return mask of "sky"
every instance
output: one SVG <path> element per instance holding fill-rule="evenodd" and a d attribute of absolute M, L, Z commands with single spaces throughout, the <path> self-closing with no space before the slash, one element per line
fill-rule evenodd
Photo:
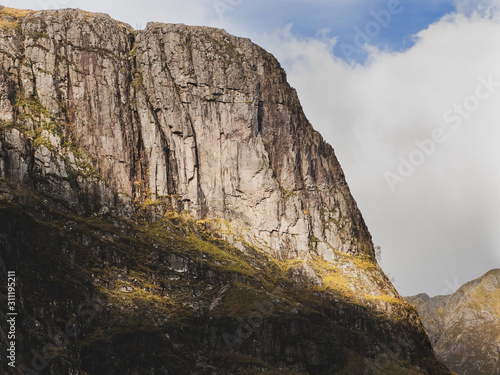
<path fill-rule="evenodd" d="M 500 0 L 251 0 L 144 0 L 140 2 L 82 0 L 2 0 L 1 5 L 19 8 L 38 9 L 75 8 L 107 13 L 137 29 L 143 29 L 149 21 L 220 27 L 236 35 L 250 38 L 276 56 L 286 71 L 290 84 L 296 88 L 306 115 L 313 125 L 334 148 L 375 243 L 383 248 L 381 264 L 402 296 L 425 292 L 432 296 L 454 292 L 462 284 L 500 266 L 500 148 L 498 144 L 500 133 Z"/>

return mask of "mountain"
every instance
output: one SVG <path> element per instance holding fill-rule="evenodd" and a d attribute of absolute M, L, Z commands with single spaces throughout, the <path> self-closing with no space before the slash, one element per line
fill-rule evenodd
<path fill-rule="evenodd" d="M 500 269 L 494 269 L 479 278 L 465 284 L 454 293 L 450 295 L 430 297 L 424 293 L 405 299 L 416 307 L 429 336 L 438 357 L 452 370 L 461 375 L 489 374 L 494 375 L 500 374 Z"/>
<path fill-rule="evenodd" d="M 75 10 L 32 11 L 0 9 L 0 259 L 2 322 L 7 321 L 7 301 L 15 300 L 14 342 L 9 339 L 11 327 L 1 326 L 0 342 L 8 348 L 14 346 L 16 368 L 29 373 L 54 374 L 450 374 L 438 361 L 414 308 L 402 299 L 377 264 L 371 237 L 332 149 L 309 124 L 278 60 L 249 40 L 235 37 L 219 29 L 152 23 L 140 32 L 105 15 Z M 1 357 L 7 373 L 14 373 L 8 361 Z"/>

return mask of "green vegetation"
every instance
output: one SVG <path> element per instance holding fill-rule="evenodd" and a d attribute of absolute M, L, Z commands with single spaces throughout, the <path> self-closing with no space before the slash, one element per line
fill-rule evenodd
<path fill-rule="evenodd" d="M 61 43 L 65 44 L 72 47 L 75 50 L 86 53 L 94 54 L 99 56 L 103 58 L 115 60 L 127 61 L 126 58 L 121 56 L 116 52 L 107 48 L 95 46 L 84 46 L 75 44 L 69 41 L 62 41 Z"/>
<path fill-rule="evenodd" d="M 93 179 L 104 181 L 103 177 L 90 161 L 92 159 L 89 155 L 85 155 L 73 140 L 66 130 L 69 125 L 55 118 L 41 102 L 39 98 L 35 95 L 28 98 L 18 98 L 17 103 L 19 110 L 16 121 L 11 124 L 0 120 L 0 129 L 5 128 L 13 128 L 18 130 L 24 134 L 26 138 L 30 139 L 33 149 L 36 150 L 43 146 L 52 152 L 54 156 L 61 158 L 66 164 L 66 168 L 75 181 L 78 176 L 94 178 Z M 48 132 L 60 139 L 60 146 L 53 144 L 44 132 Z M 76 163 L 71 163 L 68 156 L 68 152 L 71 152 L 76 159 Z"/>
<path fill-rule="evenodd" d="M 43 32 L 35 32 L 31 34 L 30 33 L 30 38 L 34 40 L 35 42 L 39 40 L 37 39 L 50 39 L 50 38 L 48 34 Z"/>
<path fill-rule="evenodd" d="M 234 368 L 238 368 L 238 374 L 255 375 L 305 375 L 309 375 L 306 373 L 300 373 L 286 369 L 279 369 L 255 357 L 233 352 L 221 352 L 216 355 L 215 359 L 216 361 L 224 364 L 224 367 Z"/>
<path fill-rule="evenodd" d="M 132 87 L 139 91 L 142 90 L 144 90 L 143 79 L 141 75 L 142 74 L 136 73 L 134 75 L 134 79 L 132 80 L 131 85 Z"/>
<path fill-rule="evenodd" d="M 0 130 L 3 129 L 16 129 L 24 133 L 28 131 L 28 128 L 24 125 L 20 123 L 16 122 L 17 123 L 10 123 L 0 120 Z"/>
<path fill-rule="evenodd" d="M 13 29 L 19 27 L 19 24 L 16 22 L 9 21 L 5 19 L 0 19 L 0 28 L 3 29 Z"/>
<path fill-rule="evenodd" d="M 21 109 L 23 108 L 28 109 L 30 114 L 40 120 L 44 120 L 45 119 L 50 120 L 54 120 L 53 116 L 50 113 L 41 103 L 37 96 L 33 96 L 26 99 L 19 100 L 17 104 Z"/>
<path fill-rule="evenodd" d="M 333 362 L 330 356 L 348 351 L 367 353 L 355 343 L 361 342 L 376 352 L 387 338 L 377 336 L 372 332 L 407 332 L 408 321 L 397 318 L 407 313 L 407 307 L 401 300 L 385 295 L 373 297 L 360 294 L 363 280 L 359 275 L 381 275 L 379 267 L 370 256 L 352 256 L 335 251 L 335 262 L 327 262 L 314 251 L 321 239 L 311 236 L 311 257 L 306 259 L 276 259 L 263 249 L 236 238 L 238 245 L 223 239 L 231 233 L 231 223 L 220 220 L 196 220 L 186 212 L 175 211 L 181 197 L 175 195 L 157 196 L 148 190 L 148 171 L 134 183 L 132 194 L 135 214 L 119 218 L 117 211 L 100 209 L 99 185 L 81 187 L 81 176 L 89 182 L 104 181 L 91 156 L 83 152 L 71 137 L 71 126 L 52 114 L 36 95 L 17 99 L 18 114 L 15 123 L 0 123 L 0 128 L 15 128 L 24 133 L 33 151 L 45 147 L 57 158 L 66 162 L 68 178 L 50 174 L 32 177 L 36 185 L 46 179 L 70 182 L 80 201 L 71 205 L 44 189 L 30 190 L 9 185 L 13 198 L 0 197 L 0 223 L 14 232 L 15 250 L 8 254 L 8 261 L 18 265 L 20 278 L 26 283 L 21 292 L 26 301 L 26 326 L 37 332 L 35 322 L 43 319 L 44 327 L 56 332 L 75 316 L 74 308 L 90 295 L 96 294 L 104 300 L 105 312 L 91 324 L 82 324 L 83 332 L 64 353 L 68 359 L 81 358 L 82 372 L 91 373 L 105 364 L 119 371 L 134 373 L 130 366 L 134 363 L 163 366 L 169 373 L 184 374 L 202 357 L 208 363 L 220 363 L 229 373 L 240 366 L 239 373 L 258 374 L 301 374 L 285 368 L 282 358 L 289 354 L 311 349 L 323 362 Z M 228 64 L 245 64 L 246 60 L 228 38 L 222 36 L 206 36 Z M 401 363 L 396 364 L 355 354 L 355 359 L 391 373 L 418 374 Z M 25 332 L 27 349 L 43 347 L 44 333 Z M 115 55 L 112 50 L 71 45 L 74 49 L 109 57 Z M 228 333 L 243 341 L 242 349 L 227 348 L 223 338 Z M 142 76 L 136 72 L 130 86 L 139 89 L 143 87 Z M 242 326 L 251 325 L 246 342 L 238 336 Z M 394 306 L 394 311 L 384 313 L 376 307 L 382 302 Z M 46 33 L 34 33 L 31 37 L 36 42 L 49 37 Z M 283 198 L 293 197 L 295 192 L 281 188 Z M 255 342 L 268 346 L 255 355 Z M 298 368 L 311 365 L 307 354 Z M 312 284 L 307 272 L 315 274 L 319 282 Z M 348 361 L 345 372 L 357 364 Z M 327 224 L 340 224 L 334 219 L 328 219 Z M 26 67 L 33 68 L 28 61 L 23 61 Z"/>
<path fill-rule="evenodd" d="M 199 348 L 198 339 L 211 336 L 225 347 L 223 333 L 237 335 L 239 325 L 258 317 L 256 328 L 250 330 L 248 342 L 261 337 L 260 324 L 265 324 L 284 345 L 313 341 L 330 353 L 344 337 L 367 337 L 361 326 L 350 325 L 349 321 L 368 320 L 380 329 L 393 331 L 406 330 L 407 320 L 395 318 L 401 314 L 397 308 L 392 315 L 379 313 L 357 297 L 351 289 L 351 279 L 345 277 L 336 266 L 315 255 L 308 263 L 323 279 L 323 286 L 314 286 L 293 276 L 305 261 L 298 259 L 280 261 L 247 244 L 243 252 L 224 240 L 211 228 L 224 227 L 229 228 L 231 224 L 208 220 L 195 221 L 190 215 L 167 211 L 161 220 L 150 222 L 145 218 L 124 218 L 109 216 L 84 216 L 66 213 L 43 203 L 44 198 L 15 190 L 13 204 L 0 199 L 0 212 L 6 212 L 18 229 L 29 228 L 33 242 L 28 247 L 32 252 L 28 269 L 35 269 L 49 295 L 39 294 L 29 297 L 31 304 L 55 311 L 49 301 L 74 299 L 82 285 L 98 294 L 108 304 L 106 319 L 97 320 L 77 342 L 78 347 L 84 348 L 83 361 L 98 348 L 112 348 L 129 353 L 133 357 L 151 353 L 150 361 L 170 360 L 172 368 L 186 368 L 191 347 Z M 229 369 L 239 365 L 240 373 L 297 374 L 290 370 L 274 367 L 262 359 L 238 351 L 232 352 L 216 351 L 210 361 Z M 361 357 L 364 363 L 387 373 L 415 375 L 420 373 L 402 363 L 397 364 Z M 367 257 L 358 258 L 344 254 L 334 254 L 340 264 L 375 269 L 376 264 Z M 21 200 L 30 207 L 43 207 L 44 216 L 34 215 L 22 220 L 31 209 L 20 205 Z M 67 241 L 70 251 L 67 255 L 57 250 L 56 241 Z M 34 276 L 23 272 L 22 277 L 29 285 Z M 129 346 L 128 341 L 133 337 L 141 343 L 137 346 Z M 348 374 L 353 363 L 346 363 L 344 374 Z M 296 333 L 289 337 L 289 325 L 295 327 Z M 163 197 L 158 205 L 164 204 L 173 197 Z M 48 275 L 59 269 L 54 280 Z M 342 316 L 336 301 L 342 301 Z M 65 323 L 65 314 L 61 315 L 57 320 Z M 200 332 L 207 323 L 209 332 Z M 172 347 L 173 338 L 180 349 Z M 399 304 L 399 300 L 393 299 L 390 303 Z M 347 325 L 339 324 L 346 318 Z M 118 366 L 128 366 L 125 361 Z"/>
<path fill-rule="evenodd" d="M 19 19 L 33 13 L 33 11 L 10 8 L 6 7 L 2 7 L 0 10 L 0 28 L 5 30 L 12 29 L 19 29 L 20 31 L 20 26 L 18 22 Z"/>
<path fill-rule="evenodd" d="M 367 374 L 399 375 L 424 375 L 426 373 L 419 370 L 404 361 L 395 359 L 389 360 L 386 355 L 380 356 L 380 358 L 364 358 L 357 353 L 349 350 L 347 357 L 347 362 L 344 368 L 340 371 L 335 373 L 335 375 Z"/>
<path fill-rule="evenodd" d="M 32 207 L 43 207 L 44 216 L 33 215 L 25 228 L 37 228 L 45 234 L 33 236 L 41 241 L 30 246 L 39 254 L 32 259 L 38 263 L 29 267 L 61 270 L 79 268 L 74 287 L 65 288 L 70 278 L 65 270 L 53 280 L 47 275 L 45 287 L 58 294 L 49 298 L 40 294 L 31 298 L 32 306 L 45 306 L 50 311 L 47 300 L 66 300 L 77 294 L 82 281 L 109 304 L 110 321 L 95 324 L 84 338 L 79 339 L 79 345 L 87 350 L 116 345 L 139 356 L 144 347 L 129 348 L 125 341 L 131 337 L 141 337 L 145 346 L 160 344 L 167 348 L 155 353 L 154 358 L 169 358 L 175 368 L 186 368 L 186 355 L 173 349 L 164 332 L 174 335 L 179 330 L 199 330 L 199 320 L 209 318 L 216 327 L 232 334 L 236 332 L 238 321 L 259 313 L 269 325 L 297 324 L 308 326 L 307 330 L 300 333 L 300 339 L 314 339 L 326 347 L 333 344 L 328 340 L 340 334 L 365 335 L 359 328 L 339 327 L 331 315 L 336 313 L 335 300 L 342 300 L 345 307 L 382 325 L 391 324 L 396 331 L 406 320 L 396 318 L 408 308 L 398 299 L 382 295 L 377 297 L 359 296 L 355 283 L 359 282 L 353 270 L 378 272 L 378 265 L 368 256 L 356 257 L 335 251 L 335 263 L 329 263 L 317 254 L 306 262 L 299 259 L 279 260 L 243 241 L 244 252 L 221 238 L 221 227 L 229 235 L 231 223 L 218 220 L 196 220 L 188 214 L 174 211 L 172 204 L 179 196 L 153 196 L 144 181 L 137 181 L 137 190 L 143 192 L 135 202 L 138 216 L 130 218 L 107 216 L 84 216 L 62 211 L 43 202 L 51 196 L 39 196 L 18 190 L 12 204 L 0 197 L 0 211 L 12 210 L 23 215 L 31 209 L 14 202 L 24 202 Z M 72 183 L 79 176 L 100 177 L 90 163 L 84 161 L 76 144 L 64 140 L 58 123 L 36 97 L 18 102 L 22 110 L 16 124 L 1 123 L 1 127 L 17 127 L 33 140 L 33 149 L 44 146 L 62 158 L 66 152 L 74 152 L 79 170 L 66 179 Z M 240 365 L 246 373 L 297 374 L 291 370 L 275 368 L 256 357 L 235 353 L 225 359 L 226 366 Z M 47 250 L 58 237 L 66 238 L 73 255 L 69 257 Z M 305 263 L 322 279 L 322 285 L 313 285 L 297 276 Z M 58 150 L 41 134 L 44 129 L 63 139 L 62 150 Z M 373 307 L 382 302 L 391 304 L 396 312 L 384 314 Z M 161 219 L 150 221 L 150 211 L 163 215 Z M 387 367 L 393 374 L 405 367 Z M 320 240 L 312 236 L 310 240 L 313 244 Z M 412 375 L 418 373 L 405 370 L 404 374 Z M 34 276 L 22 275 L 29 280 Z M 374 361 L 381 366 L 381 360 Z"/>
<path fill-rule="evenodd" d="M 0 15 L 3 16 L 8 16 L 12 17 L 16 19 L 22 18 L 30 14 L 34 13 L 34 11 L 28 10 L 18 9 L 6 7 L 2 7 L 2 9 L 0 9 Z"/>

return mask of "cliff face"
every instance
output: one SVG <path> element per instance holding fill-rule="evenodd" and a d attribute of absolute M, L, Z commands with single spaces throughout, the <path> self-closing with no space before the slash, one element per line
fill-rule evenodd
<path fill-rule="evenodd" d="M 481 277 L 465 284 L 451 295 L 439 296 L 431 298 L 425 294 L 406 298 L 408 302 L 412 303 L 417 309 L 438 357 L 452 370 L 461 375 L 488 374 L 500 374 L 500 269 L 494 269 Z"/>
<path fill-rule="evenodd" d="M 91 325 L 76 318 L 84 331 L 42 366 L 44 372 L 56 375 L 81 370 L 91 374 L 135 373 L 222 374 L 234 371 L 296 371 L 314 374 L 449 373 L 435 359 L 415 312 L 401 299 L 374 260 L 372 241 L 331 147 L 312 128 L 303 113 L 294 90 L 287 84 L 285 73 L 273 57 L 246 39 L 234 37 L 221 30 L 180 25 L 150 24 L 140 33 L 106 16 L 73 10 L 33 12 L 4 8 L 0 10 L 0 221 L 4 235 L 0 268 L 19 270 L 21 308 L 25 315 L 20 344 L 24 354 L 44 346 L 89 297 L 99 301 L 101 320 Z M 257 325 L 243 319 L 257 311 L 261 317 Z M 30 365 L 30 355 L 22 354 L 20 362 Z M 132 350 L 126 340 L 138 340 L 138 347 Z M 265 312 L 255 306 L 271 305 Z"/>
<path fill-rule="evenodd" d="M 333 256 L 333 251 L 372 255 L 373 249 L 370 236 L 346 184 L 343 174 L 332 149 L 310 125 L 303 114 L 295 92 L 286 82 L 285 73 L 273 57 L 248 40 L 231 36 L 221 30 L 180 25 L 149 24 L 145 30 L 138 33 L 104 16 L 66 11 L 31 14 L 23 20 L 19 35 L 17 29 L 5 30 L 8 35 L 3 41 L 4 93 L 1 119 L 6 123 L 20 123 L 32 130 L 38 120 L 28 101 L 36 101 L 46 112 L 41 115 L 50 128 L 51 116 L 65 123 L 39 136 L 50 143 L 51 136 L 61 134 L 79 147 L 113 192 L 136 199 L 166 200 L 180 210 L 186 210 L 198 218 L 220 218 L 231 222 L 231 230 L 252 243 L 265 247 L 281 258 L 304 256 L 313 246 L 327 259 Z M 98 197 L 102 212 L 114 210 L 116 198 Z M 56 171 L 45 163 L 40 166 L 42 174 L 66 174 L 64 163 Z M 5 164 L 1 177 L 13 176 L 18 166 Z M 49 147 L 42 157 L 50 161 L 58 156 Z M 76 192 L 68 187 L 65 196 L 74 196 Z M 26 168 L 18 178 L 27 179 Z M 68 154 L 62 145 L 56 151 Z M 77 208 L 76 200 L 69 200 Z"/>

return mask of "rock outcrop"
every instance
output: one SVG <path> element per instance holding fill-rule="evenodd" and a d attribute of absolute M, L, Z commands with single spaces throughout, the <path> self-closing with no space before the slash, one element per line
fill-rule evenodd
<path fill-rule="evenodd" d="M 48 129 L 40 138 L 60 151 L 63 146 L 51 141 L 60 134 L 72 140 L 87 155 L 94 159 L 88 160 L 113 191 L 131 198 L 174 199 L 178 209 L 188 211 L 198 218 L 220 218 L 231 222 L 231 230 L 252 243 L 264 246 L 281 258 L 304 256 L 313 246 L 327 259 L 333 257 L 333 250 L 355 254 L 374 254 L 371 239 L 332 149 L 310 125 L 302 112 L 296 93 L 287 83 L 285 73 L 274 58 L 247 39 L 234 37 L 221 30 L 180 25 L 150 24 L 139 33 L 105 16 L 75 11 L 56 11 L 30 14 L 23 19 L 20 32 L 16 29 L 5 30 L 7 36 L 3 41 L 4 96 L 1 120 L 7 123 L 20 123 L 32 130 L 44 120 Z M 49 148 L 41 144 L 38 158 L 42 174 L 67 175 L 64 164 L 46 167 L 57 155 Z M 20 179 L 26 179 L 27 170 L 17 172 L 17 166 L 6 164 L 2 170 L 2 178 L 21 173 Z M 116 198 L 99 197 L 102 212 L 113 209 Z M 50 128 L 52 118 L 67 124 Z M 69 187 L 65 193 L 69 198 L 77 193 Z"/>
<path fill-rule="evenodd" d="M 426 294 L 421 294 L 405 299 L 417 308 L 438 357 L 452 370 L 461 375 L 491 374 L 496 375 L 500 374 L 500 269 L 494 269 L 481 277 L 465 284 L 454 293 L 450 295 L 437 296 L 431 298 Z"/>
<path fill-rule="evenodd" d="M 0 22 L 0 225 L 5 234 L 1 239 L 0 270 L 18 270 L 20 309 L 25 317 L 19 338 L 20 364 L 55 375 L 82 372 L 90 374 L 187 374 L 266 373 L 355 374 L 449 374 L 435 358 L 416 313 L 400 297 L 376 263 L 370 235 L 350 191 L 333 150 L 310 125 L 277 60 L 247 39 L 237 38 L 217 29 L 151 23 L 140 32 L 107 16 L 75 10 L 33 12 L 2 8 Z M 54 353 L 39 353 L 67 323 L 73 321 L 82 329 Z M 97 322 L 82 319 L 82 310 L 102 313 Z M 90 300 L 91 311 L 80 308 Z"/>

